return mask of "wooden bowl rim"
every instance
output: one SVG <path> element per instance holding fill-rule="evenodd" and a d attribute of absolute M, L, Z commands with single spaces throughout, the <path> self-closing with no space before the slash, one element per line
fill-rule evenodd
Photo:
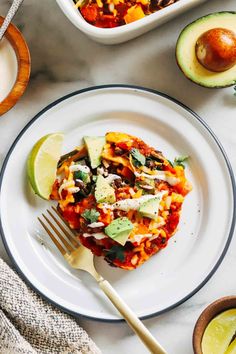
<path fill-rule="evenodd" d="M 194 328 L 192 341 L 194 354 L 202 354 L 201 344 L 203 335 L 206 328 L 210 321 L 219 314 L 227 310 L 232 308 L 236 308 L 236 296 L 226 296 L 219 299 L 218 299 L 206 307 L 202 313 L 200 315 L 196 323 Z"/>
<path fill-rule="evenodd" d="M 12 46 L 15 52 L 17 59 L 17 63 L 18 67 L 16 80 L 11 90 L 7 96 L 4 100 L 0 102 L 0 116 L 5 113 L 13 107 L 23 94 L 25 91 L 29 81 L 31 68 L 31 62 L 30 53 L 26 42 L 23 36 L 19 30 L 11 23 L 8 28 L 5 35 L 8 40 Z M 4 17 L 0 16 L 0 24 L 1 26 L 4 20 Z"/>

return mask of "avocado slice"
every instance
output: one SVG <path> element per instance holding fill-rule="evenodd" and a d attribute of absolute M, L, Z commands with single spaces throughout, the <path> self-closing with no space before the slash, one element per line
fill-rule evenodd
<path fill-rule="evenodd" d="M 158 195 L 157 197 L 150 199 L 145 202 L 139 207 L 139 211 L 142 216 L 152 219 L 157 220 L 158 216 L 158 211 L 161 198 Z"/>
<path fill-rule="evenodd" d="M 114 188 L 112 188 L 103 176 L 99 175 L 96 180 L 95 195 L 96 201 L 99 203 L 113 203 L 116 201 L 115 192 Z"/>
<path fill-rule="evenodd" d="M 84 139 L 88 152 L 92 169 L 97 168 L 101 163 L 102 152 L 106 141 L 104 136 L 85 136 Z"/>
<path fill-rule="evenodd" d="M 187 78 L 196 83 L 202 86 L 212 88 L 221 88 L 234 85 L 236 84 L 236 64 L 232 68 L 222 72 L 214 72 L 207 69 L 199 63 L 195 53 L 195 46 L 198 39 L 204 32 L 214 28 L 226 28 L 236 33 L 236 12 L 216 12 L 200 18 L 186 26 L 179 35 L 176 46 L 176 57 L 177 63 Z"/>
<path fill-rule="evenodd" d="M 79 179 L 83 181 L 83 182 L 87 184 L 88 182 L 89 184 L 91 180 L 89 174 L 85 172 L 78 170 L 80 171 L 75 171 L 74 173 L 74 177 L 75 179 Z"/>
<path fill-rule="evenodd" d="M 127 242 L 129 235 L 132 230 L 134 226 L 133 225 L 127 217 L 121 217 L 112 221 L 104 230 L 106 235 L 122 245 L 125 245 L 126 241 Z"/>

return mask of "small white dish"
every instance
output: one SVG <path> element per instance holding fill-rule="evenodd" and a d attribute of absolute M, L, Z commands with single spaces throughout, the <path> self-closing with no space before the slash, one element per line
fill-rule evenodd
<path fill-rule="evenodd" d="M 0 63 L 0 84 L 2 85 L 1 89 L 0 100 L 0 116 L 4 114 L 14 106 L 24 93 L 27 87 L 29 81 L 31 68 L 31 62 L 29 50 L 24 38 L 20 31 L 11 23 L 8 27 L 5 36 L 2 40 L 0 44 L 0 54 L 1 58 Z M 3 24 L 4 18 L 0 16 L 0 26 Z M 6 81 L 4 85 L 4 77 Z"/>
<path fill-rule="evenodd" d="M 75 315 L 83 315 L 94 319 L 116 321 L 122 319 L 100 290 L 94 280 L 87 274 L 71 269 L 57 251 L 39 225 L 37 217 L 49 206 L 49 202 L 43 200 L 33 194 L 26 177 L 26 162 L 29 152 L 36 141 L 43 135 L 57 131 L 65 132 L 64 152 L 70 151 L 81 142 L 81 138 L 86 135 L 102 135 L 108 131 L 123 131 L 139 137 L 155 148 L 159 149 L 172 161 L 177 155 L 191 155 L 186 171 L 187 177 L 194 187 L 184 202 L 179 230 L 166 247 L 140 267 L 133 271 L 127 271 L 109 266 L 102 258 L 96 259 L 97 269 L 114 287 L 140 318 L 146 318 L 162 313 L 182 303 L 199 290 L 208 280 L 216 270 L 226 253 L 233 233 L 235 218 L 235 189 L 233 173 L 224 151 L 213 134 L 202 120 L 183 105 L 167 96 L 151 90 L 128 86 L 110 85 L 90 88 L 73 93 L 51 104 L 38 114 L 22 131 L 12 146 L 3 165 L 0 178 L 0 223 L 4 244 L 12 260 L 33 288 L 54 304 Z M 38 231 L 50 247 L 43 247 L 35 238 Z"/>
<path fill-rule="evenodd" d="M 120 43 L 125 42 L 133 38 L 137 37 L 158 26 L 169 20 L 174 17 L 207 0 L 180 0 L 173 4 L 163 9 L 141 19 L 132 23 L 114 28 L 99 28 L 92 25 L 85 21 L 83 17 L 75 6 L 73 0 L 57 0 L 58 4 L 64 13 L 73 24 L 83 32 L 91 38 L 96 41 L 105 44 L 116 44 Z"/>

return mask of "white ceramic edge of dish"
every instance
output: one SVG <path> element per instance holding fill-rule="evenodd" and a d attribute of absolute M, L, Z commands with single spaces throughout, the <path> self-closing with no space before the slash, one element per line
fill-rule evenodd
<path fill-rule="evenodd" d="M 64 13 L 71 22 L 78 28 L 94 40 L 100 43 L 107 44 L 116 44 L 124 42 L 136 37 L 162 24 L 170 19 L 175 16 L 186 11 L 195 6 L 208 0 L 181 0 L 163 9 L 141 19 L 132 23 L 122 26 L 114 28 L 99 28 L 92 25 L 85 21 L 82 16 L 73 4 L 73 0 L 56 0 L 59 6 Z"/>
<path fill-rule="evenodd" d="M 188 107 L 181 102 L 168 95 L 156 90 L 150 89 L 144 87 L 131 85 L 109 84 L 111 85 L 103 85 L 85 88 L 66 95 L 54 101 L 43 109 L 31 119 L 18 135 L 12 144 L 6 156 L 0 171 L 0 193 L 1 191 L 1 186 L 8 160 L 18 141 L 31 124 L 43 114 L 61 102 L 75 95 L 94 90 L 112 88 L 122 88 L 146 91 L 163 97 L 175 103 L 191 114 L 193 118 L 200 122 L 204 127 L 208 131 L 218 147 L 225 161 L 230 178 L 233 196 L 233 205 L 234 203 L 232 219 L 229 232 L 225 246 L 218 260 L 208 275 L 192 292 L 176 303 L 162 311 L 144 316 L 141 317 L 142 320 L 154 317 L 171 310 L 180 305 L 197 293 L 209 280 L 217 270 L 224 258 L 227 252 L 232 239 L 235 227 L 236 217 L 236 211 L 235 207 L 236 203 L 236 186 L 233 171 L 230 162 L 224 149 L 220 142 L 214 133 L 204 120 Z M 0 235 L 6 250 L 17 271 L 29 286 L 39 294 L 47 301 L 62 310 L 72 315 L 72 316 L 81 317 L 94 320 L 101 322 L 123 322 L 123 319 L 102 319 L 76 313 L 65 308 L 49 298 L 38 290 L 24 274 L 19 267 L 12 254 L 8 246 L 4 233 L 1 221 L 1 212 L 0 215 Z"/>

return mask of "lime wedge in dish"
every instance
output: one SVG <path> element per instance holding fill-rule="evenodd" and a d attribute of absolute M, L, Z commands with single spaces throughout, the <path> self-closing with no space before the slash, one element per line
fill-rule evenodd
<path fill-rule="evenodd" d="M 231 309 L 226 311 L 225 311 L 217 316 L 210 322 L 205 331 L 202 340 L 202 350 L 203 354 L 225 354 L 236 331 L 236 309 Z M 234 353 L 236 352 L 231 352 Z"/>
<path fill-rule="evenodd" d="M 27 162 L 27 174 L 31 185 L 35 193 L 44 199 L 49 199 L 51 193 L 52 187 L 56 177 L 57 164 L 61 155 L 62 146 L 64 135 L 61 133 L 55 133 L 46 135 L 39 140 L 34 146 L 29 155 Z"/>
<path fill-rule="evenodd" d="M 236 340 L 235 338 L 229 346 L 225 353 L 226 354 L 236 354 Z"/>

